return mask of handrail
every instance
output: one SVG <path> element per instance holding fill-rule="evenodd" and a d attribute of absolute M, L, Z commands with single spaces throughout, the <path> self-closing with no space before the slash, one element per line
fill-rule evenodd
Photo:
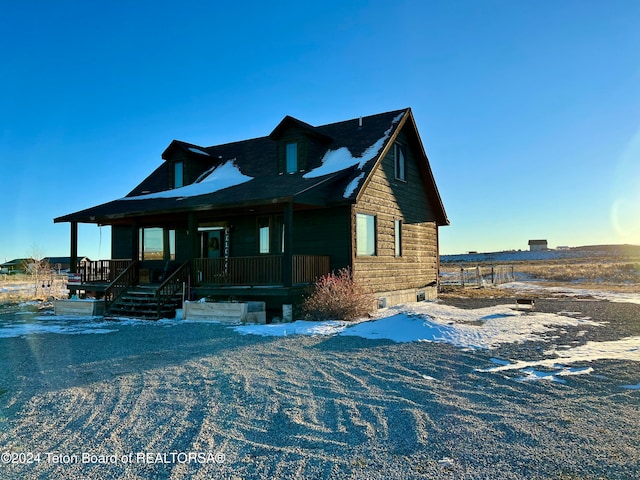
<path fill-rule="evenodd" d="M 183 283 L 187 282 L 190 270 L 191 261 L 189 260 L 184 263 L 167 278 L 156 290 L 155 294 L 158 313 L 159 318 L 163 307 L 182 287 Z"/>
<path fill-rule="evenodd" d="M 281 285 L 283 281 L 283 255 L 266 255 L 262 256 L 256 256 L 220 258 L 193 258 L 193 265 L 194 281 L 199 284 L 210 285 Z M 330 272 L 330 257 L 318 255 L 292 255 L 292 284 L 307 284 L 312 283 L 321 276 Z"/>
<path fill-rule="evenodd" d="M 104 291 L 105 313 L 108 313 L 111 306 L 128 288 L 136 283 L 138 279 L 138 260 L 134 260 L 112 281 Z"/>

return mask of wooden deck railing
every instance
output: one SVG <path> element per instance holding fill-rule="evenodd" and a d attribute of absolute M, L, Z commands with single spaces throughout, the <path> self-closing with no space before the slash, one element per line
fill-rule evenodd
<path fill-rule="evenodd" d="M 283 285 L 283 255 L 266 255 L 264 256 L 213 258 L 207 259 L 203 258 L 193 259 L 193 276 L 195 284 L 204 285 Z M 292 284 L 299 284 L 311 283 L 320 276 L 329 273 L 329 256 L 294 255 L 292 260 Z"/>
<path fill-rule="evenodd" d="M 315 282 L 320 276 L 330 273 L 330 260 L 329 256 L 294 255 L 293 254 L 292 271 L 292 284 L 309 284 Z"/>
<path fill-rule="evenodd" d="M 111 305 L 129 288 L 137 283 L 138 279 L 139 268 L 138 261 L 133 261 L 114 279 L 106 289 L 104 293 L 105 311 L 107 314 Z"/>
<path fill-rule="evenodd" d="M 184 284 L 188 282 L 191 262 L 189 261 L 184 263 L 165 280 L 156 290 L 156 301 L 159 315 L 165 304 L 182 288 Z"/>
<path fill-rule="evenodd" d="M 83 284 L 104 282 L 107 283 L 113 282 L 119 274 L 123 272 L 133 261 L 129 259 L 114 259 L 110 260 L 99 260 L 79 263 L 77 272 L 81 275 L 81 281 Z"/>

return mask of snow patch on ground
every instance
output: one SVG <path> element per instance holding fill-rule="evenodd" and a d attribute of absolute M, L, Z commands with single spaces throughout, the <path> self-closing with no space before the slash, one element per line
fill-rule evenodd
<path fill-rule="evenodd" d="M 467 310 L 431 302 L 401 305 L 391 308 L 380 314 L 374 319 L 357 323 L 332 321 L 324 322 L 299 321 L 287 324 L 269 325 L 246 325 L 235 328 L 239 333 L 272 336 L 298 334 L 307 334 L 357 336 L 370 339 L 389 340 L 401 343 L 408 342 L 429 342 L 448 343 L 462 348 L 477 349 L 492 349 L 504 343 L 519 343 L 527 341 L 544 341 L 544 334 L 554 331 L 558 327 L 584 325 L 597 326 L 601 324 L 590 319 L 569 317 L 561 315 L 544 313 L 530 313 L 514 310 L 509 306 L 502 305 L 481 309 Z"/>
<path fill-rule="evenodd" d="M 566 366 L 578 363 L 588 363 L 598 360 L 623 360 L 640 362 L 640 337 L 635 336 L 613 341 L 595 342 L 588 342 L 583 345 L 570 348 L 556 347 L 544 352 L 544 356 L 551 357 L 537 360 L 512 362 L 499 359 L 492 359 L 492 363 L 497 363 L 497 366 L 485 369 L 480 369 L 476 371 L 494 373 L 515 370 L 522 371 L 526 375 L 517 379 L 521 381 L 546 380 L 564 382 L 559 376 L 588 374 L 593 372 L 593 367 L 570 368 Z M 545 370 L 538 370 L 533 367 L 541 367 Z"/>
<path fill-rule="evenodd" d="M 233 327 L 235 331 L 241 334 L 249 334 L 265 336 L 311 335 L 333 335 L 342 332 L 349 324 L 349 322 L 343 321 L 328 321 L 320 322 L 299 320 L 294 322 L 289 323 L 258 325 L 245 325 Z"/>
<path fill-rule="evenodd" d="M 613 302 L 629 303 L 640 304 L 640 293 L 614 292 L 560 286 L 558 287 L 552 287 L 541 285 L 522 282 L 511 282 L 500 285 L 500 289 L 513 290 L 517 292 L 544 293 L 546 292 L 555 295 L 561 295 L 573 297 L 591 297 L 598 300 L 605 300 Z"/>

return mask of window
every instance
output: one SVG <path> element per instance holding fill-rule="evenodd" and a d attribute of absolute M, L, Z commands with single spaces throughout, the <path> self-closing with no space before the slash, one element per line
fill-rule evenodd
<path fill-rule="evenodd" d="M 167 230 L 157 227 L 141 228 L 139 231 L 139 260 L 175 260 L 175 230 Z"/>
<path fill-rule="evenodd" d="M 399 180 L 406 181 L 406 160 L 405 149 L 404 145 L 395 142 L 394 147 L 394 162 L 395 178 Z"/>
<path fill-rule="evenodd" d="M 362 214 L 357 214 L 356 223 L 356 238 L 357 256 L 376 256 L 376 218 L 374 215 Z"/>
<path fill-rule="evenodd" d="M 144 228 L 140 230 L 140 249 L 139 256 L 140 260 L 162 260 L 164 256 L 163 241 L 163 228 Z"/>
<path fill-rule="evenodd" d="M 402 220 L 394 220 L 394 227 L 395 225 L 394 232 L 395 256 L 398 257 L 402 256 Z"/>
<path fill-rule="evenodd" d="M 184 167 L 183 162 L 179 161 L 181 162 L 175 162 L 174 165 L 174 188 L 179 188 L 183 186 L 184 186 Z"/>
<path fill-rule="evenodd" d="M 259 253 L 262 254 L 268 254 L 271 252 L 270 245 L 270 217 L 260 217 L 258 220 L 258 231 Z"/>
<path fill-rule="evenodd" d="M 168 230 L 167 235 L 168 233 L 168 238 L 169 260 L 174 261 L 176 260 L 176 231 L 174 230 Z"/>
<path fill-rule="evenodd" d="M 286 169 L 286 173 L 295 173 L 298 169 L 298 146 L 296 142 L 292 143 L 287 143 L 285 153 L 286 158 L 285 165 Z"/>

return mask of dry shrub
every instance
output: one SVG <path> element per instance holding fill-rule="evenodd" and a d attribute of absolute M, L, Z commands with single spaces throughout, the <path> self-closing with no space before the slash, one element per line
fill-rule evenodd
<path fill-rule="evenodd" d="M 331 273 L 323 276 L 315 283 L 310 294 L 303 301 L 302 308 L 308 318 L 314 320 L 326 320 L 330 319 L 351 320 L 365 316 L 373 310 L 374 298 L 354 280 L 350 268 L 344 268 L 335 273 Z"/>

